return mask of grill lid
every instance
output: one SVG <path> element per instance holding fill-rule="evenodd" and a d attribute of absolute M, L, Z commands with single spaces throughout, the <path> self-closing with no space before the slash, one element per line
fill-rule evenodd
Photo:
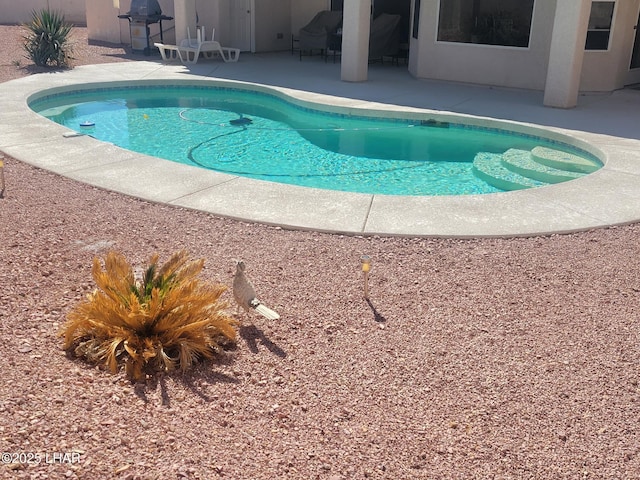
<path fill-rule="evenodd" d="M 157 17 L 162 15 L 162 12 L 157 0 L 132 0 L 130 10 L 128 14 L 130 17 L 135 18 Z"/>

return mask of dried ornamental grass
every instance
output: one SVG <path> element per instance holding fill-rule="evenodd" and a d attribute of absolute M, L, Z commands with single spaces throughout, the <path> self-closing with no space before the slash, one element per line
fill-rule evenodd
<path fill-rule="evenodd" d="M 219 299 L 227 286 L 200 281 L 197 277 L 203 268 L 204 260 L 190 261 L 185 251 L 176 252 L 162 267 L 158 269 L 158 255 L 153 255 L 142 279 L 136 279 L 132 267 L 121 254 L 112 251 L 106 255 L 103 269 L 99 258 L 94 258 L 92 272 L 97 289 L 71 311 L 63 328 L 65 350 L 90 362 L 104 365 L 115 373 L 123 361 L 127 376 L 134 381 L 143 380 L 148 371 L 168 371 L 178 368 L 184 370 L 200 359 L 210 358 L 224 346 L 236 340 L 235 321 L 226 313 L 227 303 Z"/>

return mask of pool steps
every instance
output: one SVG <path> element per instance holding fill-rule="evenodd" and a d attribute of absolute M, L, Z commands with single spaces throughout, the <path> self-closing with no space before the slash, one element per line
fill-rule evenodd
<path fill-rule="evenodd" d="M 511 149 L 501 154 L 481 152 L 476 155 L 473 164 L 473 171 L 476 176 L 496 188 L 507 191 L 538 187 L 562 182 L 579 178 L 600 168 L 598 164 L 587 159 L 568 153 L 545 147 L 535 147 L 532 151 Z"/>
<path fill-rule="evenodd" d="M 507 168 L 523 176 L 537 180 L 546 183 L 558 183 L 574 179 L 584 175 L 583 173 L 579 173 L 543 164 L 534 156 L 533 151 L 528 151 L 515 149 L 511 149 L 502 154 L 502 164 Z"/>
<path fill-rule="evenodd" d="M 554 168 L 567 171 L 581 173 L 591 173 L 601 168 L 601 165 L 582 157 L 546 147 L 535 147 L 531 152 L 531 156 L 536 162 Z"/>
<path fill-rule="evenodd" d="M 526 177 L 507 168 L 503 165 L 503 155 L 499 154 L 484 152 L 480 152 L 475 157 L 473 164 L 473 172 L 478 178 L 499 189 L 508 191 L 543 186 L 545 183 Z"/>

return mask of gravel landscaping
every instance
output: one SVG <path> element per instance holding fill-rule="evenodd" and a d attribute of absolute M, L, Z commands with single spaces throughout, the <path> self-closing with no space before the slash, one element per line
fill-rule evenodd
<path fill-rule="evenodd" d="M 640 340 L 639 335 L 640 225 L 628 225 L 566 235 L 505 239 L 467 239 L 358 237 L 286 230 L 143 201 L 81 184 L 4 156 L 5 195 L 0 200 L 0 452 L 0 479 L 343 479 L 632 479 L 640 476 Z M 242 258 L 262 300 L 282 316 L 277 322 L 243 314 L 237 348 L 184 374 L 160 375 L 137 384 L 65 355 L 59 333 L 67 312 L 93 290 L 91 263 L 114 248 L 139 265 L 157 252 L 163 262 L 176 250 L 187 249 L 194 258 L 206 258 L 204 277 L 231 286 L 236 259 Z M 22 54 L 20 26 L 0 26 L 0 82 L 40 73 Z M 76 65 L 141 59 L 118 45 L 88 45 L 85 28 L 75 29 Z M 372 257 L 368 301 L 364 298 L 360 256 Z M 230 290 L 224 294 L 235 312 Z"/>

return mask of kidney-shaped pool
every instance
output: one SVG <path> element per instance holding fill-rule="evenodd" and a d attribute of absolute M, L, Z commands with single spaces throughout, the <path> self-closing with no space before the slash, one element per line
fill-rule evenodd
<path fill-rule="evenodd" d="M 267 92 L 234 87 L 179 85 L 143 85 L 93 89 L 41 94 L 29 104 L 34 111 L 77 132 L 136 152 L 243 177 L 324 189 L 375 194 L 425 196 L 481 194 L 543 186 L 576 179 L 602 167 L 597 158 L 584 150 L 555 139 L 500 129 L 448 121 L 446 117 L 429 114 L 394 114 L 393 118 L 377 111 L 324 109 L 319 105 L 298 102 Z"/>

